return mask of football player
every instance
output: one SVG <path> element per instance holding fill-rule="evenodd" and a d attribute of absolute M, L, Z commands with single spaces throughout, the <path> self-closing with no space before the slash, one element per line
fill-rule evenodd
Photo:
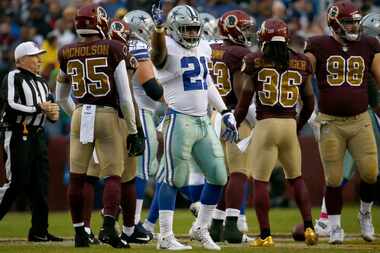
<path fill-rule="evenodd" d="M 120 186 L 121 177 L 124 167 L 124 141 L 118 115 L 119 106 L 124 117 L 128 136 L 127 143 L 129 149 L 135 150 L 140 138 L 137 132 L 135 118 L 135 113 L 126 69 L 125 60 L 128 50 L 126 46 L 119 42 L 106 39 L 108 28 L 107 13 L 103 8 L 95 4 L 85 5 L 79 9 L 75 18 L 76 33 L 82 38 L 80 42 L 67 45 L 60 49 L 58 53 L 58 58 L 60 65 L 60 71 L 57 79 L 56 94 L 57 100 L 66 112 L 72 116 L 70 142 L 70 181 L 68 193 L 72 220 L 75 230 L 75 247 L 89 247 L 88 236 L 84 229 L 83 204 L 83 188 L 89 164 L 95 147 L 96 147 L 100 165 L 100 174 L 106 177 L 103 195 L 104 213 L 104 233 L 107 243 L 116 248 L 123 248 L 127 246 L 119 237 L 114 227 L 116 214 L 119 208 L 121 187 Z M 75 107 L 70 95 L 70 89 L 77 105 Z"/>
<path fill-rule="evenodd" d="M 166 177 L 159 194 L 159 205 L 160 237 L 157 245 L 158 249 L 181 250 L 191 249 L 191 246 L 184 245 L 177 241 L 172 231 L 173 216 L 177 191 L 187 183 L 188 175 L 191 165 L 191 159 L 194 159 L 205 176 L 207 181 L 202 191 L 201 200 L 201 206 L 196 221 L 191 230 L 191 238 L 201 241 L 204 248 L 215 250 L 221 249 L 210 237 L 207 226 L 211 220 L 211 216 L 218 200 L 223 187 L 227 180 L 227 172 L 225 167 L 223 149 L 211 125 L 210 120 L 207 114 L 208 100 L 218 111 L 222 112 L 223 121 L 232 131 L 231 138 L 236 139 L 238 134 L 235 125 L 235 120 L 221 98 L 208 72 L 207 63 L 211 56 L 211 49 L 206 41 L 201 41 L 202 25 L 198 12 L 189 5 L 180 5 L 173 8 L 168 15 L 166 22 L 168 36 L 165 36 L 162 18 L 162 12 L 159 8 L 155 9 L 153 17 L 157 24 L 152 39 L 152 59 L 158 69 L 171 73 L 163 83 L 164 95 L 169 107 L 167 111 L 164 126 L 164 150 Z"/>
<path fill-rule="evenodd" d="M 145 137 L 145 150 L 143 155 L 138 157 L 137 164 L 136 191 L 137 195 L 135 217 L 135 223 L 141 226 L 140 219 L 145 193 L 146 185 L 150 177 L 155 176 L 158 166 L 157 155 L 158 143 L 155 124 L 155 112 L 162 106 L 159 101 L 163 94 L 162 89 L 156 91 L 154 87 L 161 87 L 156 84 L 155 73 L 156 71 L 152 62 L 151 62 L 149 53 L 150 47 L 150 38 L 154 28 L 154 24 L 152 18 L 146 11 L 136 10 L 127 13 L 123 19 L 128 25 L 131 31 L 131 38 L 129 41 L 129 48 L 130 52 L 137 59 L 139 66 L 132 78 L 134 97 L 139 109 L 139 113 Z M 153 99 L 147 94 L 152 93 Z"/>
<path fill-rule="evenodd" d="M 319 146 L 322 163 L 324 168 L 326 185 L 325 199 L 328 218 L 331 227 L 329 243 L 340 244 L 344 239 L 344 232 L 341 225 L 343 167 L 343 160 L 346 150 L 350 152 L 356 164 L 361 179 L 360 190 L 361 205 L 359 215 L 359 219 L 363 238 L 369 238 L 374 232 L 363 228 L 371 223 L 371 208 L 374 197 L 378 171 L 376 143 L 368 110 L 368 77 L 370 72 L 376 83 L 380 85 L 380 43 L 374 38 L 360 34 L 360 25 L 361 15 L 357 7 L 350 1 L 338 1 L 329 6 L 327 13 L 327 19 L 328 25 L 332 31 L 332 36 L 320 36 L 312 37 L 308 40 L 305 51 L 313 66 L 317 79 L 320 94 L 317 121 L 321 124 Z"/>
<path fill-rule="evenodd" d="M 249 38 L 256 33 L 255 20 L 244 11 L 236 10 L 232 10 L 223 14 L 218 23 L 220 35 L 223 39 L 223 44 L 211 44 L 212 52 L 212 61 L 210 67 L 214 82 L 228 109 L 233 110 L 237 103 L 242 86 L 241 71 L 242 59 L 250 52 L 249 48 L 250 44 Z M 247 166 L 247 153 L 241 152 L 235 143 L 227 142 L 222 142 L 224 146 L 226 161 L 226 165 L 229 171 L 229 180 L 224 191 L 224 196 L 218 204 L 210 229 L 210 233 L 214 241 L 218 241 L 225 240 L 230 243 L 242 243 L 243 233 L 239 231 L 237 224 L 240 213 L 240 208 L 243 202 L 245 186 L 250 175 L 250 171 Z M 239 130 L 239 137 L 243 139 L 249 136 L 251 131 L 251 127 L 249 121 L 243 121 Z M 225 219 L 224 236 L 223 235 L 223 227 Z"/>
<path fill-rule="evenodd" d="M 379 147 L 380 141 L 380 129 L 378 117 L 374 111 L 377 109 L 379 102 L 379 96 L 378 91 L 376 85 L 373 81 L 373 79 L 368 79 L 368 95 L 370 108 L 368 109 L 370 115 L 373 129 L 376 141 L 377 148 Z M 360 22 L 362 31 L 364 35 L 376 37 L 380 42 L 380 14 L 375 13 L 371 13 L 363 17 Z M 320 217 L 317 221 L 315 227 L 317 233 L 321 236 L 328 236 L 331 230 L 330 225 L 328 221 L 328 217 L 325 203 L 325 199 L 323 198 L 321 210 Z M 354 174 L 354 169 L 356 166 L 352 157 L 350 153 L 346 151 L 343 164 L 344 170 L 342 184 L 343 187 L 347 182 L 349 182 Z M 363 239 L 367 241 L 374 241 L 374 228 L 371 219 L 366 219 L 361 226 Z M 361 201 L 361 206 L 365 206 L 365 202 Z M 378 166 L 380 161 L 379 156 L 379 151 L 378 154 Z M 360 214 L 358 218 L 362 217 Z M 318 136 L 318 133 L 315 135 Z"/>
<path fill-rule="evenodd" d="M 298 140 L 297 133 L 307 121 L 314 109 L 314 101 L 311 83 L 312 68 L 305 55 L 297 53 L 289 49 L 287 45 L 288 39 L 288 27 L 281 19 L 269 19 L 264 21 L 258 33 L 259 42 L 261 47 L 260 52 L 249 54 L 245 56 L 242 69 L 245 84 L 235 112 L 237 124 L 241 124 L 246 116 L 254 94 L 255 97 L 257 121 L 253 131 L 252 144 L 249 150 L 252 161 L 254 184 L 254 200 L 256 212 L 260 228 L 260 235 L 251 245 L 256 246 L 270 246 L 274 244 L 271 235 L 268 213 L 269 213 L 269 202 L 268 183 L 273 169 L 278 159 L 283 166 L 285 176 L 290 186 L 294 189 L 295 199 L 301 213 L 304 223 L 304 229 L 305 241 L 307 245 L 316 244 L 318 239 L 313 227 L 311 212 L 311 205 L 307 189 L 301 174 L 301 152 Z M 297 123 L 296 118 L 296 105 L 300 98 L 304 103 Z"/>

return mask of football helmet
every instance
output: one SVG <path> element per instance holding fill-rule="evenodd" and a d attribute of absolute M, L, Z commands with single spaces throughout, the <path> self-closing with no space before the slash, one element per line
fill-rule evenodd
<path fill-rule="evenodd" d="M 360 23 L 363 34 L 368 35 L 366 36 L 371 36 L 376 37 L 380 42 L 380 14 L 378 13 L 370 13 L 363 17 Z"/>
<path fill-rule="evenodd" d="M 75 25 L 76 33 L 82 37 L 94 35 L 100 35 L 104 39 L 106 38 L 108 31 L 108 17 L 106 12 L 104 8 L 96 4 L 89 4 L 81 7 L 77 12 L 75 19 Z"/>
<path fill-rule="evenodd" d="M 327 13 L 327 23 L 328 25 L 336 35 L 345 40 L 351 41 L 355 41 L 359 40 L 360 36 L 360 21 L 362 17 L 359 10 L 351 1 L 347 0 L 339 1 L 334 3 L 328 8 Z"/>
<path fill-rule="evenodd" d="M 185 48 L 189 49 L 198 46 L 202 34 L 203 26 L 200 17 L 199 13 L 192 7 L 188 5 L 180 5 L 173 8 L 168 14 L 166 23 L 168 30 L 168 34 L 178 43 Z"/>
<path fill-rule="evenodd" d="M 108 34 L 110 39 L 117 40 L 127 44 L 130 36 L 130 31 L 127 23 L 122 20 L 118 19 L 113 19 L 110 21 L 110 25 Z"/>
<path fill-rule="evenodd" d="M 283 42 L 287 43 L 289 38 L 288 31 L 288 27 L 286 23 L 280 19 L 275 18 L 271 18 L 266 20 L 262 23 L 262 24 L 259 31 L 257 32 L 259 42 L 263 45 L 268 42 L 275 41 Z"/>
<path fill-rule="evenodd" d="M 213 40 L 216 39 L 217 35 L 217 21 L 215 17 L 212 14 L 204 12 L 199 14 L 200 16 L 201 21 L 203 24 L 203 33 L 202 35 L 203 39 L 209 40 Z"/>
<path fill-rule="evenodd" d="M 220 35 L 225 39 L 227 39 L 235 43 L 247 46 L 251 46 L 255 40 L 256 32 L 256 22 L 254 18 L 249 15 L 245 12 L 240 10 L 234 10 L 226 12 L 223 16 L 219 18 L 218 26 Z"/>
<path fill-rule="evenodd" d="M 152 18 L 147 12 L 140 10 L 136 10 L 134 11 L 129 12 L 123 17 L 123 21 L 128 24 L 128 26 L 131 32 L 131 38 L 137 39 L 142 41 L 149 45 L 150 45 L 151 36 L 153 32 L 154 28 L 154 23 Z"/>

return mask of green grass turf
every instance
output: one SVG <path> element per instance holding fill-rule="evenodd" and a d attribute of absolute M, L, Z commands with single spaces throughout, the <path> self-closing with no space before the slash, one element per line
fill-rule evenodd
<path fill-rule="evenodd" d="M 223 252 L 234 253 L 238 250 L 242 253 L 254 250 L 254 252 L 287 252 L 292 253 L 305 251 L 313 253 L 322 252 L 380 252 L 380 240 L 372 243 L 366 243 L 357 236 L 360 231 L 356 216 L 357 216 L 358 206 L 346 206 L 343 211 L 342 224 L 347 235 L 347 239 L 343 245 L 337 246 L 332 246 L 326 243 L 326 239 L 322 239 L 320 244 L 315 247 L 307 247 L 302 243 L 296 243 L 290 240 L 290 232 L 295 224 L 300 223 L 301 219 L 296 209 L 272 209 L 270 215 L 270 219 L 276 247 L 267 249 L 260 248 L 256 249 L 250 248 L 246 245 L 241 246 L 222 244 Z M 11 212 L 0 223 L 0 253 L 15 252 L 57 253 L 70 252 L 114 252 L 119 251 L 106 246 L 95 246 L 88 249 L 74 249 L 72 240 L 66 240 L 64 243 L 32 244 L 25 241 L 30 224 L 30 214 Z M 73 237 L 73 229 L 71 225 L 69 212 L 51 212 L 49 219 L 49 231 L 56 235 L 62 236 L 69 239 Z M 194 246 L 193 252 L 205 252 L 199 246 L 199 242 L 190 242 L 185 236 L 193 220 L 191 213 L 187 210 L 179 210 L 175 212 L 174 231 L 183 241 L 187 242 Z M 256 218 L 253 210 L 247 210 L 248 219 L 250 230 L 249 234 L 254 235 L 258 233 L 258 228 Z M 134 252 L 138 252 L 149 253 L 155 250 L 155 241 L 146 246 L 132 245 Z M 376 207 L 373 210 L 373 220 L 376 231 L 380 231 L 380 208 Z M 99 227 L 101 220 L 98 212 L 93 212 L 92 226 L 96 232 Z M 314 217 L 317 217 L 319 209 L 313 209 Z"/>

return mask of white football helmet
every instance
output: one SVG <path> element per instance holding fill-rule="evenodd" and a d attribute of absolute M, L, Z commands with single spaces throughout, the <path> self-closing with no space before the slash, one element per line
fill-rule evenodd
<path fill-rule="evenodd" d="M 199 13 L 192 7 L 188 5 L 180 5 L 173 8 L 168 14 L 166 22 L 169 35 L 177 42 L 185 48 L 189 49 L 198 46 L 201 36 L 203 28 Z"/>
<path fill-rule="evenodd" d="M 370 13 L 363 17 L 360 23 L 362 31 L 365 35 L 376 37 L 380 42 L 380 14 L 378 13 Z"/>
<path fill-rule="evenodd" d="M 140 10 L 136 10 L 134 11 L 129 12 L 123 17 L 123 21 L 127 23 L 131 31 L 131 38 L 137 39 L 142 41 L 150 45 L 151 36 L 153 32 L 154 28 L 154 23 L 152 18 L 147 12 Z"/>
<path fill-rule="evenodd" d="M 203 23 L 203 39 L 208 40 L 213 40 L 217 38 L 217 29 L 218 29 L 217 25 L 218 21 L 212 14 L 203 12 L 204 13 L 200 13 L 201 22 Z"/>

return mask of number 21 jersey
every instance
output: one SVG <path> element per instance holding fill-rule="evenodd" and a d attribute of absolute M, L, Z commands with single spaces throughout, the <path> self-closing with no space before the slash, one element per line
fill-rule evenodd
<path fill-rule="evenodd" d="M 319 111 L 323 113 L 335 116 L 353 116 L 365 112 L 368 108 L 368 87 L 367 82 L 369 73 L 374 55 L 380 52 L 380 43 L 374 38 L 362 35 L 359 41 L 349 41 L 345 47 L 332 37 L 327 35 L 312 37 L 308 40 L 305 49 L 305 53 L 310 51 L 316 58 L 316 67 L 315 71 L 317 79 L 320 94 L 319 103 Z"/>
<path fill-rule="evenodd" d="M 208 82 L 207 84 L 208 72 L 207 63 L 210 59 L 211 55 L 211 49 L 207 42 L 201 40 L 197 47 L 189 49 L 185 49 L 170 37 L 166 37 L 167 57 L 165 65 L 159 72 L 168 73 L 164 75 L 165 77 L 159 79 L 164 89 L 164 96 L 169 108 L 181 113 L 193 116 L 203 116 L 207 115 L 208 99 Z"/>

